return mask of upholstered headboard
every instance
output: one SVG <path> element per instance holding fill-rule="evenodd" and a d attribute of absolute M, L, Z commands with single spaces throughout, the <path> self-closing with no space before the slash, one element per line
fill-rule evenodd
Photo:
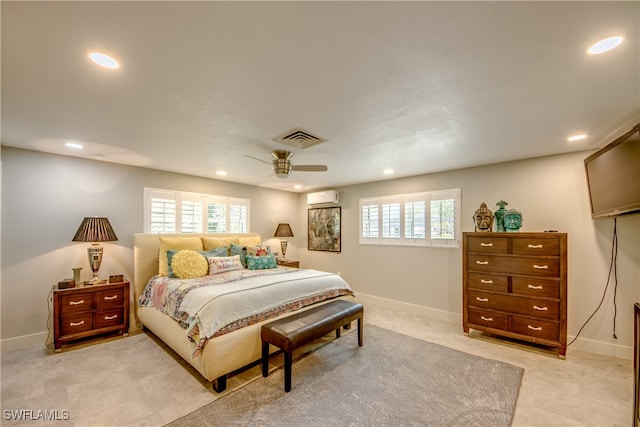
<path fill-rule="evenodd" d="M 182 237 L 189 238 L 197 237 L 199 238 L 203 237 L 216 238 L 237 236 L 240 237 L 251 237 L 260 238 L 259 233 L 226 233 L 204 234 L 154 234 L 136 233 L 134 236 L 134 275 L 133 279 L 134 295 L 134 304 L 137 304 L 138 298 L 143 291 L 150 278 L 159 272 L 159 262 L 160 238 L 165 237 L 178 238 Z"/>

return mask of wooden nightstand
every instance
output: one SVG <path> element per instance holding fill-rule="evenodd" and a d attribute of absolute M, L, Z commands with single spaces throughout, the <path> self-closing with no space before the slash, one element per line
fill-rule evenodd
<path fill-rule="evenodd" d="M 299 263 L 300 265 L 299 261 L 287 260 L 285 261 L 281 260 L 277 260 L 276 262 L 278 266 L 290 267 L 295 268 L 300 268 Z"/>
<path fill-rule="evenodd" d="M 85 338 L 113 332 L 117 332 L 126 337 L 129 333 L 129 309 L 130 285 L 128 281 L 116 283 L 107 283 L 92 285 L 77 286 L 73 288 L 63 289 L 54 288 L 53 299 L 54 349 L 59 352 L 63 344 Z"/>

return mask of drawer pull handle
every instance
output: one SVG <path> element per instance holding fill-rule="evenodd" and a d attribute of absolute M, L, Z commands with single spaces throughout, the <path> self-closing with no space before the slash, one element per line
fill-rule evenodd
<path fill-rule="evenodd" d="M 483 265 L 488 265 L 489 263 L 489 261 L 478 261 L 477 259 L 476 264 Z"/>
<path fill-rule="evenodd" d="M 543 286 L 541 285 L 536 286 L 534 285 L 528 284 L 528 288 L 531 289 L 539 290 L 543 289 Z"/>
<path fill-rule="evenodd" d="M 528 328 L 535 331 L 542 331 L 542 327 L 535 327 L 531 325 L 528 325 Z"/>
<path fill-rule="evenodd" d="M 536 245 L 528 244 L 528 248 L 535 249 L 540 249 L 544 246 L 541 244 Z"/>
<path fill-rule="evenodd" d="M 490 317 L 481 316 L 481 318 L 482 320 L 491 322 L 494 320 L 492 319 L 494 318 Z"/>
<path fill-rule="evenodd" d="M 484 284 L 492 284 L 494 283 L 493 280 L 489 280 L 481 279 L 480 282 Z"/>
<path fill-rule="evenodd" d="M 541 311 L 548 311 L 548 307 L 544 306 L 546 307 L 540 307 L 536 305 L 535 305 L 532 307 L 536 310 Z"/>
<path fill-rule="evenodd" d="M 484 247 L 492 247 L 493 245 L 493 243 L 481 243 L 481 246 Z"/>
<path fill-rule="evenodd" d="M 83 320 L 79 322 L 70 322 L 70 326 L 79 326 L 84 324 L 84 320 Z"/>
<path fill-rule="evenodd" d="M 489 300 L 488 298 L 484 298 L 476 297 L 476 300 L 482 302 L 488 302 Z"/>
<path fill-rule="evenodd" d="M 105 315 L 104 320 L 113 320 L 118 318 L 118 315 L 116 314 L 112 316 L 106 316 Z"/>
<path fill-rule="evenodd" d="M 118 296 L 116 295 L 112 296 L 106 296 L 105 295 L 104 300 L 114 300 L 118 298 Z"/>
<path fill-rule="evenodd" d="M 70 300 L 69 305 L 75 305 L 84 304 L 84 300 L 80 300 L 78 301 L 71 301 Z"/>
<path fill-rule="evenodd" d="M 533 268 L 536 269 L 548 269 L 548 265 L 535 265 L 534 263 Z"/>

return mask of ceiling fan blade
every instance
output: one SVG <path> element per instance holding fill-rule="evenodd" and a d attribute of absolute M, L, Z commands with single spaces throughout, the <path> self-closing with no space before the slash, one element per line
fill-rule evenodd
<path fill-rule="evenodd" d="M 299 171 L 318 172 L 324 172 L 328 170 L 327 166 L 325 165 L 293 165 L 291 168 L 292 171 Z"/>
<path fill-rule="evenodd" d="M 245 157 L 246 157 L 265 163 L 271 165 L 272 163 L 268 161 L 263 160 L 252 156 L 246 155 L 242 155 Z"/>

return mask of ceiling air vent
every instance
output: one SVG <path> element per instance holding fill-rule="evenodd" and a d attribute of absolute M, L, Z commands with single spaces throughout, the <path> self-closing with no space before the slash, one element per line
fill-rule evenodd
<path fill-rule="evenodd" d="M 307 131 L 301 128 L 295 128 L 280 135 L 274 138 L 273 141 L 297 148 L 304 149 L 327 141 L 327 139 L 314 135 Z"/>

